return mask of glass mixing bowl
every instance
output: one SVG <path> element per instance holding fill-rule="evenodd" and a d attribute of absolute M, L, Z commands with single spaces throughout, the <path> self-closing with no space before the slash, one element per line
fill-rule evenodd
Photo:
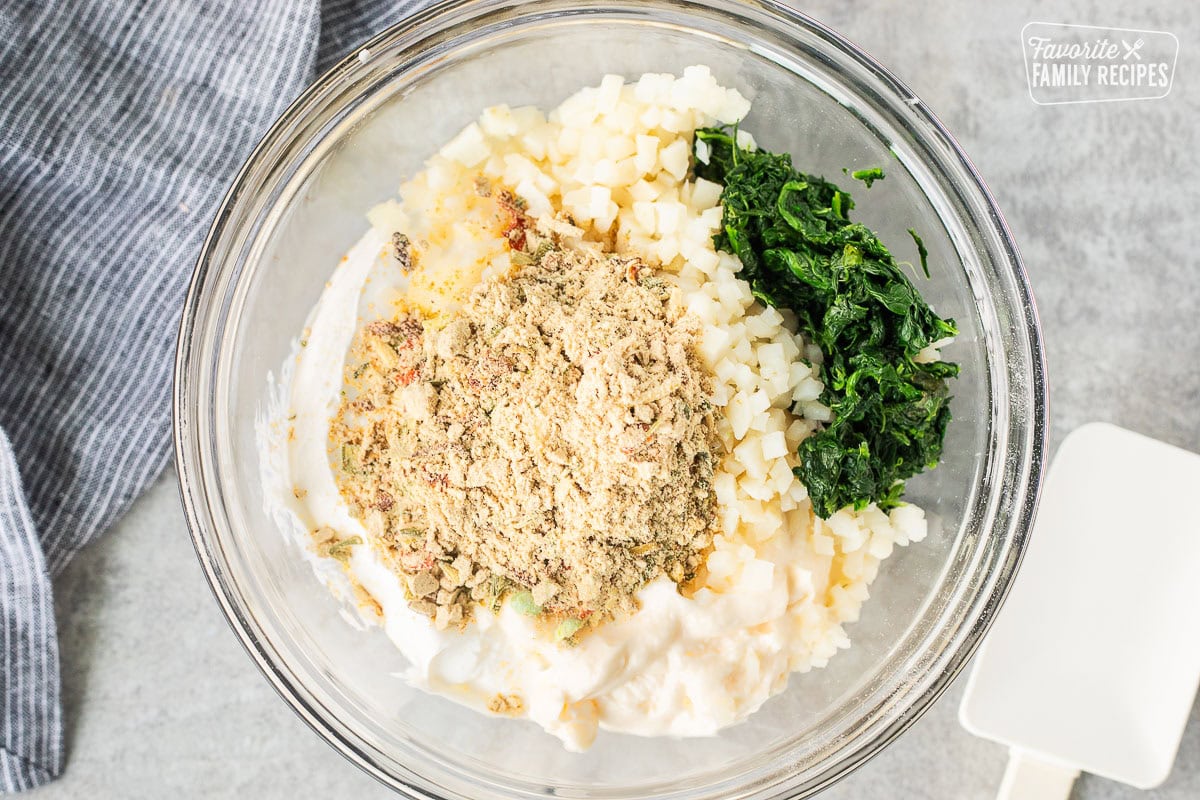
<path fill-rule="evenodd" d="M 946 687 L 972 654 L 1007 592 L 1025 545 L 1042 469 L 1046 406 L 1040 334 L 1030 291 L 1013 242 L 990 195 L 958 146 L 919 99 L 866 54 L 821 24 L 769 2 L 634 0 L 599 2 L 485 0 L 442 4 L 388 29 L 306 91 L 271 129 L 236 179 L 212 227 L 186 301 L 178 350 L 175 395 L 177 463 L 189 524 L 203 568 L 232 627 L 270 682 L 309 724 L 355 764 L 408 796 L 426 798 L 776 798 L 809 796 L 862 763 L 905 729 Z M 792 676 L 789 688 L 742 724 L 706 740 L 647 739 L 604 733 L 586 755 L 571 754 L 531 723 L 491 719 L 402 683 L 403 658 L 380 630 L 357 631 L 263 509 L 254 421 L 265 405 L 269 373 L 277 374 L 336 263 L 367 226 L 363 215 L 485 106 L 500 102 L 550 107 L 607 72 L 679 71 L 692 63 L 708 64 L 721 82 L 738 88 L 755 103 L 745 126 L 769 149 L 790 151 L 804 170 L 842 178 L 841 170 L 883 165 L 888 177 L 868 191 L 859 186 L 857 214 L 905 259 L 916 259 L 905 229 L 915 226 L 928 246 L 932 279 L 919 285 L 940 313 L 956 318 L 962 333 L 948 353 L 961 364 L 943 465 L 910 483 L 908 497 L 929 510 L 929 539 L 898 552 L 885 563 L 860 621 L 847 627 L 854 644 L 825 669 Z"/>

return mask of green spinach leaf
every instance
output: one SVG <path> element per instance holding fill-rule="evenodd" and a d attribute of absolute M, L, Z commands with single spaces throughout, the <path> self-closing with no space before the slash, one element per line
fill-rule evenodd
<path fill-rule="evenodd" d="M 724 185 L 722 230 L 714 237 L 717 248 L 738 255 L 755 296 L 763 303 L 793 310 L 806 337 L 820 347 L 824 356 L 819 372 L 825 388 L 820 400 L 834 412 L 832 422 L 800 443 L 796 473 L 808 489 L 816 513 L 824 519 L 847 505 L 861 510 L 873 501 L 886 510 L 900 503 L 904 480 L 939 463 L 950 414 L 947 380 L 958 375 L 958 365 L 944 361 L 918 362 L 914 357 L 933 342 L 956 335 L 955 324 L 934 314 L 886 247 L 870 229 L 849 219 L 854 200 L 834 183 L 795 170 L 789 154 L 743 149 L 727 129 L 707 128 L 696 132 L 696 141 L 707 143 L 707 162 L 695 161 L 695 174 Z M 927 251 L 919 236 L 911 230 L 923 270 L 928 277 Z M 868 170 L 852 175 L 868 184 L 882 177 L 882 171 Z"/>

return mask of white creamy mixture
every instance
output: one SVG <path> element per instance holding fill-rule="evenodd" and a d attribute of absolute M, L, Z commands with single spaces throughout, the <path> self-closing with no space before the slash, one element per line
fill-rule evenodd
<path fill-rule="evenodd" d="M 373 300 L 395 290 L 434 317 L 451 311 L 466 290 L 498 269 L 508 269 L 508 256 L 472 189 L 478 175 L 515 189 L 535 216 L 565 210 L 576 224 L 565 235 L 639 253 L 679 284 L 689 310 L 702 322 L 701 353 L 717 375 L 713 403 L 725 411 L 719 430 L 728 453 L 714 479 L 720 525 L 700 588 L 687 598 L 664 576 L 642 589 L 637 614 L 601 625 L 570 647 L 538 635 L 535 621 L 506 605 L 498 615 L 477 607 L 465 629 L 436 630 L 428 618 L 410 609 L 400 578 L 385 567 L 370 545 L 353 547 L 346 566 L 308 553 L 321 577 L 368 621 L 380 620 L 411 664 L 406 677 L 415 685 L 474 707 L 532 719 L 576 751 L 588 747 L 599 728 L 642 735 L 703 736 L 744 719 L 786 686 L 789 673 L 824 666 L 838 649 L 850 646 L 842 623 L 855 621 L 882 560 L 898 545 L 925 537 L 925 515 L 915 506 L 838 513 L 825 522 L 812 516 L 805 489 L 792 474 L 796 447 L 830 412 L 816 400 L 824 388 L 811 365 L 821 354 L 793 332 L 783 314 L 755 303 L 735 257 L 715 252 L 710 238 L 720 221 L 719 185 L 686 179 L 692 130 L 743 118 L 750 106 L 736 91 L 722 89 L 704 67 L 692 67 L 681 77 L 648 75 L 628 85 L 615 75 L 569 99 L 547 117 L 534 109 L 490 108 L 401 188 L 401 199 L 371 212 L 372 228 L 334 271 L 261 430 L 269 511 L 302 542 L 316 529 L 328 525 L 343 538 L 368 535 L 339 495 L 330 455 L 329 423 L 340 405 L 344 362 L 357 327 L 381 315 Z M 387 244 L 396 229 L 427 245 L 411 285 L 399 277 Z"/>

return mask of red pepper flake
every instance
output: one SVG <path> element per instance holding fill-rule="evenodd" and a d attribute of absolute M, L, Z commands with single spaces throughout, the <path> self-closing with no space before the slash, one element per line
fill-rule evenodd
<path fill-rule="evenodd" d="M 378 320 L 370 323 L 366 326 L 366 331 L 375 336 L 385 339 L 397 350 L 414 348 L 420 340 L 423 334 L 423 325 L 417 318 L 406 316 L 397 321 Z"/>
<path fill-rule="evenodd" d="M 399 337 L 402 339 L 401 344 L 406 347 L 413 347 L 420 339 L 423 334 L 423 324 L 417 319 L 410 316 L 405 316 L 397 325 Z"/>
<path fill-rule="evenodd" d="M 394 498 L 384 489 L 377 490 L 375 501 L 373 507 L 378 510 L 385 512 L 392 508 L 394 504 Z"/>
<path fill-rule="evenodd" d="M 518 197 L 508 190 L 503 190 L 496 195 L 499 208 L 508 218 L 505 222 L 503 234 L 512 249 L 521 251 L 525 249 L 527 241 L 526 233 L 529 223 L 525 210 L 527 205 L 525 200 Z"/>
<path fill-rule="evenodd" d="M 431 487 L 438 486 L 444 488 L 448 487 L 448 476 L 445 474 L 427 472 L 424 478 L 426 483 Z"/>
<path fill-rule="evenodd" d="M 436 561 L 432 554 L 424 550 L 416 552 L 402 553 L 399 558 L 402 568 L 411 573 L 416 573 L 429 570 L 435 565 Z"/>
<path fill-rule="evenodd" d="M 395 232 L 392 236 L 392 240 L 393 254 L 401 269 L 406 274 L 412 271 L 414 267 L 414 257 L 411 247 L 411 242 L 408 236 L 400 232 Z"/>

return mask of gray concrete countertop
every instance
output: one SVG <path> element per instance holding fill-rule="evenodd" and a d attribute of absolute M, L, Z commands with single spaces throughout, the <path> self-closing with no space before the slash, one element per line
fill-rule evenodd
<path fill-rule="evenodd" d="M 1052 447 L 1083 421 L 1107 420 L 1191 450 L 1200 451 L 1200 321 L 1200 227 L 1196 223 L 1200 169 L 1200 101 L 1192 50 L 1200 40 L 1198 7 L 1180 2 L 1077 0 L 1053 4 L 950 2 L 922 5 L 881 0 L 853 4 L 820 0 L 803 7 L 864 47 L 905 80 L 956 135 L 993 190 L 1022 248 L 1044 322 L 1051 380 Z M 205 585 L 186 532 L 172 474 L 167 474 L 103 540 L 80 555 L 56 585 L 69 755 L 64 778 L 30 795 L 38 800 L 71 797 L 385 798 L 393 796 L 327 747 L 276 696 L 237 644 Z M 1172 31 L 1181 49 L 1174 89 L 1160 101 L 1059 106 L 1035 106 L 1028 95 L 1019 37 L 1023 24 L 1033 20 Z M 1007 758 L 1003 747 L 971 737 L 956 722 L 961 680 L 909 732 L 870 763 L 822 796 L 831 800 L 915 798 L 978 800 L 993 797 Z M 1173 773 L 1163 787 L 1146 793 L 1085 775 L 1072 796 L 1077 800 L 1152 798 L 1190 800 L 1200 797 L 1200 706 L 1194 712 Z"/>

